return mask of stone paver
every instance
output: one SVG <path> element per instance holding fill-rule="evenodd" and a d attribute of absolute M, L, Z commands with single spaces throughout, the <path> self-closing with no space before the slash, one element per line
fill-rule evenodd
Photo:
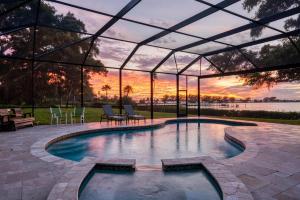
<path fill-rule="evenodd" d="M 271 200 L 272 199 L 286 200 L 290 199 L 295 200 L 300 199 L 300 126 L 285 125 L 266 123 L 258 123 L 257 127 L 253 126 L 249 127 L 231 127 L 226 129 L 226 134 L 231 137 L 235 138 L 241 142 L 246 146 L 245 152 L 240 155 L 230 159 L 219 161 L 229 170 L 244 183 L 255 199 Z M 94 129 L 111 127 L 111 125 L 95 123 L 82 125 L 42 126 L 31 128 L 22 129 L 15 132 L 0 132 L 0 200 L 17 200 L 22 199 L 27 200 L 31 199 L 46 200 L 54 185 L 64 176 L 70 167 L 74 167 L 73 163 L 67 161 L 57 160 L 53 160 L 52 156 L 46 156 L 42 159 L 36 155 L 45 153 L 31 147 L 39 141 L 52 137 L 58 134 L 69 133 Z M 160 124 L 166 120 L 162 119 L 152 121 L 142 122 L 138 125 Z M 31 155 L 31 151 L 35 151 L 35 156 Z M 63 188 L 65 184 L 61 184 L 59 189 Z"/>

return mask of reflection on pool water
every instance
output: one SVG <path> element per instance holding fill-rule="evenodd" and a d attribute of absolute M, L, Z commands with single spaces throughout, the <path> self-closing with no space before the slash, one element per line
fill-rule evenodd
<path fill-rule="evenodd" d="M 158 171 L 139 171 L 132 173 L 126 172 L 96 171 L 82 188 L 82 192 L 80 194 L 79 200 L 120 200 L 118 199 L 127 200 L 152 200 L 156 199 L 171 200 L 194 200 L 198 199 L 205 200 L 220 200 L 221 198 L 216 186 L 207 173 L 203 170 L 189 170 L 187 171 L 166 172 Z"/>
<path fill-rule="evenodd" d="M 224 129 L 232 124 L 209 123 L 201 121 L 202 122 L 182 122 L 170 123 L 163 127 L 159 128 L 151 128 L 134 130 L 102 132 L 86 134 L 77 136 L 52 144 L 47 150 L 52 154 L 69 160 L 80 161 L 86 156 L 92 156 L 101 159 L 123 158 L 130 159 L 136 159 L 137 164 L 159 164 L 161 159 L 174 158 L 193 157 L 201 155 L 208 155 L 217 158 L 229 158 L 237 155 L 243 151 L 239 146 L 231 144 L 224 140 Z"/>

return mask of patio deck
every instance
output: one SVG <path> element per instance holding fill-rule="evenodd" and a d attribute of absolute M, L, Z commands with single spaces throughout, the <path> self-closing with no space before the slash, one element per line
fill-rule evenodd
<path fill-rule="evenodd" d="M 266 123 L 257 123 L 258 127 L 231 127 L 226 129 L 227 134 L 240 140 L 246 144 L 246 152 L 238 156 L 221 162 L 244 183 L 252 194 L 254 199 L 273 200 L 271 199 L 293 200 L 300 199 L 300 126 L 285 125 Z M 21 129 L 15 132 L 0 132 L 0 199 L 7 200 L 21 199 L 42 200 L 46 199 L 52 188 L 62 175 L 68 171 L 68 168 L 63 165 L 57 165 L 51 162 L 44 161 L 36 157 L 31 154 L 31 146 L 38 141 L 44 138 L 60 133 L 74 132 L 115 126 L 115 124 L 109 125 L 106 123 L 90 123 L 83 125 L 39 126 L 32 128 Z M 145 125 L 161 123 L 166 119 L 159 119 L 155 120 L 146 120 Z M 139 124 L 129 124 L 132 125 L 144 125 L 144 121 Z"/>

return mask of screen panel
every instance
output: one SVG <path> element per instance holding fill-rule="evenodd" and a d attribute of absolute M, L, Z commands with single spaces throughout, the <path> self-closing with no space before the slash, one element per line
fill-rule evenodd
<path fill-rule="evenodd" d="M 74 5 L 90 9 L 106 13 L 113 15 L 117 14 L 118 12 L 130 2 L 130 0 L 112 0 L 114 1 L 108 0 L 83 0 L 85 1 L 79 0 L 62 0 L 60 1 L 65 2 Z"/>
<path fill-rule="evenodd" d="M 120 68 L 123 63 L 128 56 L 134 48 L 136 44 L 109 39 L 100 37 L 98 37 L 94 44 L 95 51 L 91 52 L 90 51 L 89 58 L 86 63 L 88 64 L 95 65 L 93 64 L 99 65 L 99 63 L 101 63 L 105 66 L 107 67 Z"/>
<path fill-rule="evenodd" d="M 80 73 L 81 69 L 80 66 L 69 65 L 55 64 L 43 62 L 36 62 L 34 70 L 35 77 L 34 75 L 35 102 L 37 107 L 42 106 L 58 106 L 63 107 L 76 106 L 80 106 L 80 96 L 81 92 L 80 79 Z M 86 89 L 86 84 L 84 84 L 84 89 Z"/>
<path fill-rule="evenodd" d="M 278 32 L 269 28 L 266 28 L 262 26 L 260 26 L 254 29 L 251 29 L 225 37 L 217 40 L 217 41 L 230 44 L 233 45 L 237 45 L 249 42 L 259 40 L 257 39 L 262 39 L 276 35 L 280 34 L 280 32 Z M 256 31 L 261 28 L 261 32 L 257 34 L 256 35 Z"/>
<path fill-rule="evenodd" d="M 214 13 L 187 26 L 178 30 L 187 33 L 196 35 L 202 37 L 207 38 L 215 35 L 238 27 L 244 25 L 248 23 L 248 20 L 245 20 L 227 13 L 222 11 L 217 11 L 219 12 Z"/>
<path fill-rule="evenodd" d="M 0 37 L 0 55 L 3 56 L 13 57 L 26 58 L 32 58 L 33 52 L 33 28 L 28 28 L 8 34 L 2 35 Z"/>
<path fill-rule="evenodd" d="M 161 30 L 161 29 L 154 28 L 134 23 L 123 20 L 120 20 L 117 22 L 111 27 L 108 30 L 103 33 L 103 36 L 112 37 L 117 39 L 121 39 L 133 42 L 137 42 L 138 43 L 162 31 Z"/>
<path fill-rule="evenodd" d="M 158 118 L 165 117 L 176 117 L 176 76 L 172 75 L 156 73 L 154 79 L 153 88 L 154 86 L 154 111 L 157 111 L 154 114 L 155 117 L 160 117 Z M 162 115 L 163 112 L 166 113 Z"/>
<path fill-rule="evenodd" d="M 156 71 L 161 72 L 177 73 L 183 69 L 185 67 L 192 61 L 199 56 L 195 55 L 196 54 L 191 54 L 183 52 L 177 52 L 175 53 L 175 57 L 174 59 L 174 54 Z M 176 63 L 175 61 L 176 58 Z M 176 64 L 177 62 L 177 66 Z"/>
<path fill-rule="evenodd" d="M 150 79 L 150 73 L 140 72 L 136 72 L 127 70 L 123 70 L 122 73 L 122 88 L 123 104 L 126 105 L 132 105 L 136 112 L 148 117 L 150 117 L 150 84 L 151 86 Z"/>
<path fill-rule="evenodd" d="M 215 67 L 204 58 L 200 58 L 202 59 L 200 60 L 194 64 L 183 73 L 185 75 L 194 75 L 198 76 L 205 75 L 217 74 L 220 73 Z"/>
<path fill-rule="evenodd" d="M 300 16 L 300 14 L 297 14 L 293 15 L 289 17 L 284 18 L 270 23 L 269 26 L 276 28 L 282 31 L 292 31 L 297 29 L 298 28 L 297 25 L 297 21 L 299 20 Z"/>
<path fill-rule="evenodd" d="M 118 113 L 119 99 L 119 70 L 115 69 L 111 69 L 95 67 L 84 67 L 84 75 L 85 81 L 88 87 L 84 92 L 84 103 L 86 107 L 101 108 L 102 105 L 109 104 L 116 108 L 116 113 Z M 101 110 L 99 109 L 99 115 Z"/>
<path fill-rule="evenodd" d="M 220 49 L 226 48 L 230 46 L 222 44 L 221 43 L 213 42 L 207 42 L 207 43 L 197 46 L 187 49 L 185 50 L 188 52 L 200 54 L 202 54 L 214 51 Z"/>
<path fill-rule="evenodd" d="M 112 18 L 107 16 L 106 16 L 87 11 L 80 9 L 52 2 L 44 1 L 43 6 L 40 13 L 39 20 L 39 24 L 61 28 L 72 31 L 78 31 L 93 34 L 97 32 L 104 25 Z M 49 14 L 50 11 L 54 14 Z"/>
<path fill-rule="evenodd" d="M 274 15 L 275 15 L 283 11 L 293 7 L 297 5 L 289 2 L 288 4 L 283 1 L 258 1 L 253 3 L 252 5 L 250 1 L 238 1 L 238 2 L 226 8 L 228 10 L 239 14 L 246 17 L 257 20 Z"/>
<path fill-rule="evenodd" d="M 24 61 L 18 60 L 0 59 L 0 63 L 1 67 L 0 72 L 0 103 L 1 107 L 5 107 L 9 108 L 13 106 L 30 106 L 32 101 L 32 84 L 31 77 L 32 79 L 31 72 L 31 62 Z"/>
<path fill-rule="evenodd" d="M 188 79 L 188 115 L 194 116 L 197 115 L 198 99 L 198 78 L 196 77 L 187 77 Z"/>
<path fill-rule="evenodd" d="M 35 22 L 35 18 L 37 10 L 38 1 L 36 0 L 34 0 L 30 2 L 0 17 L 0 29 L 6 29 L 10 30 L 19 26 L 27 25 L 31 24 L 31 27 L 34 22 Z M 11 4 L 9 3 L 3 3 L 2 6 L 4 6 L 0 9 L 7 10 Z"/>
<path fill-rule="evenodd" d="M 23 3 L 27 1 L 25 0 L 17 0 L 13 1 L 4 1 L 0 2 L 0 13 L 3 13 L 17 6 L 22 4 Z"/>
<path fill-rule="evenodd" d="M 37 27 L 35 52 L 37 57 L 42 54 L 48 52 L 52 51 L 55 49 L 74 43 L 81 41 L 83 39 L 88 38 L 91 36 L 90 35 L 71 32 L 59 30 L 54 28 L 42 27 Z"/>
<path fill-rule="evenodd" d="M 180 0 L 163 0 L 165 1 L 157 0 L 143 0 L 134 8 L 130 12 L 125 15 L 125 19 L 126 18 L 138 21 L 165 28 L 168 28 L 204 10 L 209 7 L 193 0 L 185 0 L 184 3 Z"/>
<path fill-rule="evenodd" d="M 232 50 L 234 51 L 229 51 L 222 53 L 210 56 L 209 56 L 206 58 L 212 62 L 212 63 L 224 72 L 242 71 L 245 70 L 253 69 L 255 68 L 253 65 L 244 54 L 237 50 Z"/>
<path fill-rule="evenodd" d="M 283 65 L 288 64 L 295 63 L 299 62 L 299 53 L 296 49 L 294 45 L 287 39 L 279 39 L 281 40 L 276 40 L 252 46 L 245 48 L 243 48 L 243 52 L 249 57 L 256 62 L 259 67 L 269 67 L 279 65 Z"/>
<path fill-rule="evenodd" d="M 200 40 L 200 39 L 196 37 L 192 37 L 177 33 L 169 33 L 169 34 L 165 36 L 153 41 L 154 42 L 149 43 L 149 44 L 161 47 L 174 49 L 185 45 L 191 43 L 195 42 Z"/>
<path fill-rule="evenodd" d="M 126 65 L 125 68 L 128 69 L 133 69 L 150 71 L 155 68 L 158 63 L 171 51 L 159 48 L 158 48 L 146 46 L 141 46 Z"/>
<path fill-rule="evenodd" d="M 72 45 L 72 46 L 61 49 L 45 54 L 41 54 L 41 56 L 39 56 L 39 60 L 49 61 L 53 61 L 64 62 L 75 64 L 83 64 L 84 60 L 85 57 L 90 47 L 91 43 L 91 39 L 87 39 L 87 40 L 81 42 L 77 44 Z M 97 51 L 96 49 L 92 48 L 91 50 L 92 52 Z"/>

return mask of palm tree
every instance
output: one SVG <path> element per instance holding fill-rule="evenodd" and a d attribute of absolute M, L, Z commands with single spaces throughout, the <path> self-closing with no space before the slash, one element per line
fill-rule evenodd
<path fill-rule="evenodd" d="M 111 88 L 110 86 L 106 84 L 107 85 L 102 86 L 101 90 L 104 91 L 105 91 L 106 95 L 106 99 L 108 99 L 108 91 L 112 89 Z"/>
<path fill-rule="evenodd" d="M 127 98 L 131 92 L 132 93 L 133 93 L 133 89 L 132 86 L 128 85 L 123 88 L 125 89 L 123 89 L 126 96 Z"/>

